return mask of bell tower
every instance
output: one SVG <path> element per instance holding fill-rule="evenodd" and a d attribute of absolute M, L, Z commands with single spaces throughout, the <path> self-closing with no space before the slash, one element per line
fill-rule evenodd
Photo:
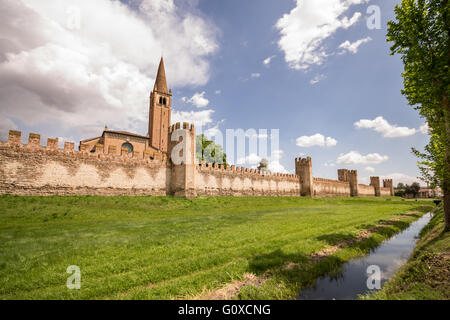
<path fill-rule="evenodd" d="M 168 90 L 166 78 L 163 58 L 161 58 L 153 90 L 150 95 L 149 120 L 149 125 L 148 134 L 150 147 L 162 152 L 168 152 L 168 136 L 171 117 L 171 103 L 172 95 L 171 90 Z"/>

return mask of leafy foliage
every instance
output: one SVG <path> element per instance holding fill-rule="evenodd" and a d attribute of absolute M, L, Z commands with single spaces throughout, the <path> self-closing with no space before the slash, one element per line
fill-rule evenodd
<path fill-rule="evenodd" d="M 398 189 L 394 195 L 402 197 L 410 195 L 415 198 L 416 198 L 419 193 L 420 188 L 420 184 L 416 182 L 415 182 L 410 185 L 404 185 L 403 183 L 399 183 L 397 189 Z"/>
<path fill-rule="evenodd" d="M 204 134 L 196 135 L 196 158 L 198 162 L 204 161 L 209 164 L 219 164 L 223 165 L 227 168 L 227 157 L 223 150 L 222 146 L 215 144 L 214 141 L 208 139 Z"/>
<path fill-rule="evenodd" d="M 450 229 L 450 107 L 449 103 L 450 89 L 450 41 L 449 37 L 450 27 L 450 5 L 448 0 L 402 0 L 401 5 L 396 5 L 395 9 L 396 21 L 388 22 L 387 40 L 393 43 L 390 54 L 400 54 L 404 65 L 404 70 L 402 74 L 404 81 L 404 87 L 402 91 L 410 105 L 414 106 L 427 121 L 430 131 L 431 139 L 424 152 L 413 149 L 413 153 L 422 159 L 419 164 L 423 179 L 433 185 L 438 185 L 442 187 L 444 194 L 446 225 Z"/>

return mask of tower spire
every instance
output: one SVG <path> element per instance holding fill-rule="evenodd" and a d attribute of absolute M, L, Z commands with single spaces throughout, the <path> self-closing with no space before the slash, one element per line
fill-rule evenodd
<path fill-rule="evenodd" d="M 154 91 L 158 91 L 158 92 L 167 94 L 169 93 L 168 90 L 167 84 L 165 71 L 163 57 L 161 57 L 161 58 L 156 79 L 155 81 L 154 90 Z"/>

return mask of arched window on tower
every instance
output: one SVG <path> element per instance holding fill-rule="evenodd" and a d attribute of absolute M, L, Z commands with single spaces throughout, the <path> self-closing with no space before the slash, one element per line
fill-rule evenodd
<path fill-rule="evenodd" d="M 159 104 L 163 104 L 163 99 L 161 96 L 159 99 Z"/>
<path fill-rule="evenodd" d="M 166 98 L 163 98 L 163 105 L 166 105 L 167 101 Z"/>
<path fill-rule="evenodd" d="M 128 151 L 128 153 L 132 153 L 134 149 L 132 144 L 128 142 L 122 144 L 122 149 L 126 148 Z"/>

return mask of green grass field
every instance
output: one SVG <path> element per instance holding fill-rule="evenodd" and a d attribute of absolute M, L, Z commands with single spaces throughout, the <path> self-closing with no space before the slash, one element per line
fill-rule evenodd
<path fill-rule="evenodd" d="M 190 200 L 167 197 L 32 197 L 0 196 L 0 299 L 165 299 L 192 298 L 240 279 L 247 273 L 264 276 L 265 282 L 259 286 L 245 286 L 235 298 L 246 299 L 293 299 L 300 289 L 313 283 L 318 276 L 338 268 L 341 263 L 364 253 L 407 225 L 431 207 L 430 201 L 403 201 L 397 198 L 328 198 L 324 199 L 261 197 L 207 197 Z M 319 262 L 309 259 L 313 253 L 344 240 L 354 239 L 358 232 L 390 220 L 394 222 L 379 229 L 368 239 L 340 250 Z M 70 264 L 81 267 L 81 290 L 70 290 L 66 288 L 67 268 Z M 285 268 L 290 263 L 295 263 L 295 268 Z M 414 210 L 417 214 L 405 215 Z"/>

